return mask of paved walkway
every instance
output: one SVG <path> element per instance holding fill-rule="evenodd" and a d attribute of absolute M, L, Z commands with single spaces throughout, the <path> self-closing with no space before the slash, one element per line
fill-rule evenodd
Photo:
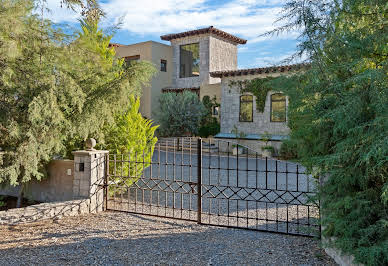
<path fill-rule="evenodd" d="M 68 217 L 55 221 L 46 221 L 14 226 L 0 226 L 0 265 L 80 265 L 91 264 L 100 265 L 157 264 L 180 265 L 319 265 L 336 265 L 319 247 L 319 242 L 311 238 L 284 235 L 199 225 L 195 223 L 128 214 L 117 212 L 105 212 L 99 214 L 74 217 Z"/>

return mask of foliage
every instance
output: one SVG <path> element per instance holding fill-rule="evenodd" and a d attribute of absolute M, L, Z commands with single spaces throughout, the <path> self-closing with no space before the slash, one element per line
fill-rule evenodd
<path fill-rule="evenodd" d="M 205 138 L 210 136 L 214 136 L 220 132 L 220 124 L 217 120 L 217 119 L 213 117 L 213 121 L 204 125 L 201 125 L 201 126 L 198 131 L 198 135 Z"/>
<path fill-rule="evenodd" d="M 286 24 L 274 33 L 290 30 L 301 30 L 299 54 L 306 54 L 311 62 L 311 68 L 304 73 L 277 81 L 277 85 L 290 96 L 289 114 L 291 133 L 291 140 L 296 147 L 299 160 L 310 169 L 314 168 L 322 176 L 327 176 L 327 180 L 321 188 L 323 235 L 335 240 L 328 243 L 349 254 L 353 254 L 357 262 L 367 265 L 388 265 L 388 259 L 388 83 L 387 79 L 388 61 L 388 31 L 387 22 L 388 6 L 386 1 L 371 0 L 317 1 L 292 0 L 286 4 L 282 19 L 288 20 Z"/>
<path fill-rule="evenodd" d="M 109 126 L 105 129 L 106 133 L 106 144 L 100 147 L 104 149 L 109 150 L 112 160 L 114 156 L 117 160 L 128 161 L 131 163 L 116 163 L 116 165 L 111 164 L 110 168 L 115 170 L 118 175 L 123 176 L 122 178 L 118 177 L 113 181 L 121 187 L 125 184 L 128 188 L 130 186 L 139 179 L 145 169 L 150 166 L 151 161 L 154 149 L 157 139 L 154 135 L 155 131 L 159 126 L 152 126 L 152 121 L 145 118 L 139 113 L 140 102 L 139 98 L 135 99 L 133 95 L 130 98 L 130 107 L 125 113 L 117 115 L 115 124 Z"/>
<path fill-rule="evenodd" d="M 102 141 L 104 136 L 103 127 L 114 122 L 114 115 L 128 106 L 130 94 L 139 94 L 141 85 L 149 80 L 152 68 L 151 64 L 140 63 L 128 68 L 123 65 L 123 61 L 115 58 L 113 50 L 107 46 L 112 36 L 106 36 L 102 31 L 95 28 L 87 33 L 85 24 L 78 35 L 65 35 L 58 26 L 53 27 L 52 22 L 34 14 L 34 2 L 27 0 L 1 0 L 0 12 L 0 148 L 4 151 L 0 172 L 0 181 L 15 185 L 26 182 L 34 178 L 40 180 L 44 175 L 44 165 L 56 154 L 64 153 L 67 144 L 74 138 L 83 140 L 90 136 Z M 86 24 L 94 20 L 87 19 Z"/>
<path fill-rule="evenodd" d="M 273 77 L 267 77 L 263 78 L 257 78 L 250 80 L 239 80 L 235 81 L 233 80 L 229 81 L 229 86 L 237 86 L 239 89 L 241 94 L 248 92 L 253 94 L 256 98 L 256 110 L 259 112 L 264 112 L 265 104 L 267 95 L 269 91 L 274 90 L 272 89 L 270 81 L 274 79 Z"/>
<path fill-rule="evenodd" d="M 157 115 L 157 120 L 160 124 L 160 134 L 164 136 L 182 136 L 188 133 L 197 135 L 200 124 L 202 118 L 206 112 L 206 109 L 200 101 L 197 94 L 189 91 L 185 91 L 182 93 L 175 93 L 171 92 L 162 94 L 159 99 L 160 103 L 160 109 Z"/>
<path fill-rule="evenodd" d="M 280 157 L 285 160 L 294 160 L 298 158 L 298 154 L 297 151 L 298 147 L 296 143 L 294 141 L 290 140 L 284 140 L 281 145 L 279 153 L 280 153 Z"/>
<path fill-rule="evenodd" d="M 198 131 L 198 136 L 203 137 L 213 136 L 220 132 L 220 125 L 217 118 L 212 116 L 212 112 L 214 107 L 218 107 L 220 106 L 218 102 L 217 101 L 215 95 L 211 100 L 209 96 L 204 96 L 202 100 L 202 104 L 203 104 L 206 110 L 206 111 L 201 120 L 200 127 Z"/>

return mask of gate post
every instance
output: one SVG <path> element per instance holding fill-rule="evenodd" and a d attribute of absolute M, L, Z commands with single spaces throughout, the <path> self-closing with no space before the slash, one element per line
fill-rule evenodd
<path fill-rule="evenodd" d="M 197 158 L 198 156 L 197 163 L 198 167 L 197 179 L 197 200 L 198 198 L 197 209 L 198 213 L 197 214 L 197 221 L 200 225 L 202 220 L 201 218 L 202 210 L 202 139 L 200 138 L 198 138 L 197 153 Z"/>
<path fill-rule="evenodd" d="M 85 150 L 76 151 L 72 152 L 74 156 L 74 169 L 73 192 L 73 199 L 85 199 L 89 201 L 89 212 L 94 213 L 103 211 L 104 199 L 104 182 L 106 174 L 106 159 L 109 152 L 107 151 L 94 149 L 95 141 L 94 139 L 94 145 L 91 145 Z"/>

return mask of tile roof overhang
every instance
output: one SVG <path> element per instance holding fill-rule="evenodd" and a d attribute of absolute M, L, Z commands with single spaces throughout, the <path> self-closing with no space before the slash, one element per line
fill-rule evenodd
<path fill-rule="evenodd" d="M 169 41 L 175 39 L 191 36 L 203 34 L 213 34 L 221 37 L 237 44 L 246 44 L 247 40 L 238 37 L 218 29 L 212 26 L 195 30 L 179 33 L 163 35 L 161 37 L 162 40 Z"/>
<path fill-rule="evenodd" d="M 309 67 L 309 64 L 294 64 L 292 65 L 276 66 L 272 67 L 256 68 L 244 69 L 234 70 L 218 71 L 210 72 L 210 76 L 213 77 L 218 77 L 218 78 L 234 76 L 242 76 L 259 74 L 274 73 L 279 73 L 291 71 L 296 71 Z"/>

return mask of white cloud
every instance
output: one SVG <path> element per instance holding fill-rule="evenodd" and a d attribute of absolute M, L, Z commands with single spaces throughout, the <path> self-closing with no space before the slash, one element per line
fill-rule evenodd
<path fill-rule="evenodd" d="M 232 0 L 215 4 L 210 0 L 138 0 L 134 1 L 112 0 L 100 4 L 108 16 L 104 24 L 112 24 L 117 23 L 120 18 L 123 18 L 122 29 L 132 33 L 141 35 L 145 34 L 158 35 L 184 31 L 212 25 L 226 31 L 244 38 L 248 39 L 248 42 L 258 42 L 265 38 L 257 37 L 265 32 L 274 28 L 273 24 L 281 10 L 281 4 L 285 2 L 282 0 Z M 57 22 L 75 22 L 78 16 L 75 13 L 60 7 L 60 0 L 47 0 L 48 7 L 53 10 L 50 18 Z M 283 38 L 294 38 L 293 34 L 286 34 Z"/>

